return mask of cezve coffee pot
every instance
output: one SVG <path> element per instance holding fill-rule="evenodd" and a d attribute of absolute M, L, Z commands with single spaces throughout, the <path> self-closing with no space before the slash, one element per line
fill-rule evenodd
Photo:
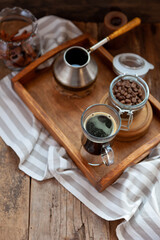
<path fill-rule="evenodd" d="M 69 48 L 59 55 L 56 59 L 53 65 L 53 73 L 57 82 L 61 84 L 64 87 L 70 90 L 81 90 L 89 87 L 95 80 L 97 76 L 98 70 L 97 64 L 94 60 L 90 55 L 90 53 L 91 53 L 98 48 L 111 40 L 121 35 L 137 26 L 142 22 L 139 18 L 135 18 L 129 22 L 100 41 L 88 49 L 86 49 L 80 46 L 73 46 Z"/>

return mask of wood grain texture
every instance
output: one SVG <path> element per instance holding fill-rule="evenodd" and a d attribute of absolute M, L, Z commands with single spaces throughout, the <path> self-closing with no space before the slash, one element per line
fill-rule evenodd
<path fill-rule="evenodd" d="M 126 0 L 121 1 L 117 0 L 103 0 L 99 1 L 95 0 L 82 0 L 78 1 L 72 0 L 67 1 L 63 0 L 49 0 L 45 1 L 39 0 L 31 1 L 33 0 L 25 0 L 17 2 L 16 0 L 2 0 L 1 3 L 1 9 L 7 7 L 13 7 L 19 5 L 20 7 L 29 9 L 37 18 L 39 18 L 49 14 L 55 15 L 72 20 L 90 22 L 88 21 L 95 22 L 103 22 L 104 16 L 110 11 L 115 10 L 122 11 L 127 16 L 129 20 L 133 19 L 136 16 L 141 18 L 143 22 L 156 22 L 160 21 L 160 7 L 159 0 L 151 0 L 153 1 L 147 0 L 143 1 L 135 0 L 134 1 Z"/>
<path fill-rule="evenodd" d="M 62 240 L 80 239 L 78 240 L 91 239 L 100 239 L 105 240 L 116 239 L 114 231 L 116 226 L 120 221 L 116 221 L 114 226 L 113 233 L 114 238 L 110 238 L 110 224 L 96 215 L 92 212 L 71 194 L 65 189 L 54 179 L 50 180 L 42 183 L 32 180 L 31 191 L 31 211 L 30 228 L 30 232 L 29 239 L 38 240 Z"/>
<path fill-rule="evenodd" d="M 6 146 L 4 142 L 0 138 L 0 240 L 16 239 L 17 240 L 28 239 L 29 215 L 29 204 L 30 182 L 30 178 L 23 173 L 18 170 L 18 159 L 16 155 L 10 148 Z"/>
<path fill-rule="evenodd" d="M 13 239 L 20 240 L 37 240 L 41 239 L 68 240 L 91 240 L 99 240 L 101 235 L 104 240 L 117 240 L 115 230 L 117 226 L 121 221 L 113 221 L 109 222 L 102 219 L 94 214 L 77 199 L 67 191 L 54 179 L 49 180 L 42 182 L 38 182 L 32 179 L 31 180 L 31 185 L 24 180 L 24 175 L 21 171 L 17 170 L 19 160 L 12 150 L 6 146 L 2 140 L 0 140 L 0 163 L 1 167 L 0 182 L 0 187 L 1 191 L 0 198 L 0 238 L 3 240 Z M 113 56 L 122 52 L 132 52 L 140 55 L 152 63 L 155 67 L 155 69 L 149 72 L 145 79 L 149 86 L 151 94 L 160 102 L 159 86 L 160 84 L 160 73 L 159 69 L 160 63 L 160 44 L 160 23 L 153 24 L 142 24 L 132 32 L 125 34 L 124 42 L 123 45 L 119 44 L 119 38 L 117 38 L 111 48 L 109 44 L 105 46 Z M 91 36 L 100 40 L 104 31 L 103 23 L 94 24 L 90 23 L 79 22 L 77 25 L 82 31 L 91 34 Z M 20 193 L 17 203 L 17 209 L 12 208 L 9 213 L 4 212 L 4 207 L 12 203 L 7 195 L 15 189 L 14 184 L 16 179 L 23 179 L 20 185 L 23 189 Z M 0 76 L 2 77 L 9 73 L 2 62 L 0 62 Z M 1 2 L 1 7 L 10 6 L 15 3 L 13 0 L 11 5 L 6 1 Z M 4 184 L 4 179 L 7 178 L 8 184 Z M 14 195 L 11 199 L 15 201 L 16 197 Z M 32 2 L 32 5 L 37 6 L 36 2 Z M 44 12 L 49 10 L 46 5 Z M 25 6 L 29 1 L 23 1 Z M 25 201 L 29 201 L 30 207 L 28 205 Z M 143 17 L 148 18 L 149 14 L 145 16 Z M 145 4 L 144 8 L 147 8 L 147 4 Z M 30 179 L 26 175 L 25 179 Z M 158 9 L 155 13 L 159 14 Z M 38 13 L 43 13 L 43 10 Z M 155 6 L 153 2 L 153 4 L 153 9 Z M 104 233 L 103 237 L 101 233 Z M 22 203 L 22 198 L 24 202 Z M 25 219 L 25 224 L 23 220 Z"/>

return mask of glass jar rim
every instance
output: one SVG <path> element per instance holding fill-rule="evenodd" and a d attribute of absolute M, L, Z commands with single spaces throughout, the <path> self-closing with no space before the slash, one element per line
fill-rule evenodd
<path fill-rule="evenodd" d="M 108 140 L 111 139 L 115 137 L 119 131 L 121 127 L 121 118 L 117 110 L 111 106 L 106 104 L 97 103 L 97 104 L 90 105 L 88 108 L 86 108 L 82 114 L 81 119 L 81 123 L 82 129 L 84 133 L 85 134 L 90 137 L 90 140 L 91 138 L 93 142 L 94 141 L 98 143 L 105 143 L 107 139 Z M 112 134 L 107 137 L 97 137 L 92 135 L 84 128 L 83 123 L 83 119 L 85 115 L 86 112 L 91 109 L 97 106 L 104 106 L 108 108 L 114 112 L 117 116 L 119 121 L 119 125 L 117 129 L 114 133 L 115 134 Z"/>
<path fill-rule="evenodd" d="M 27 40 L 33 36 L 37 32 L 38 28 L 38 24 L 37 19 L 29 10 L 20 8 L 21 7 L 17 7 L 9 8 L 8 7 L 3 9 L 0 12 L 0 22 L 2 22 L 6 18 L 10 16 L 19 16 L 17 15 L 24 17 L 29 20 L 31 20 L 31 22 L 32 28 L 31 33 L 25 40 Z M 13 41 L 7 41 L 0 38 L 0 41 L 6 43 L 13 43 Z M 18 41 L 14 41 L 15 45 L 19 45 L 20 43 L 24 41 L 24 40 L 20 40 Z M 29 24 L 29 21 L 28 22 Z"/>
<path fill-rule="evenodd" d="M 115 103 L 111 102 L 116 106 L 118 105 L 119 108 L 123 110 L 124 109 L 132 111 L 142 108 L 146 103 L 149 97 L 149 88 L 146 82 L 140 77 L 136 75 L 122 74 L 113 79 L 110 85 L 109 89 L 109 93 L 111 97 L 111 99 L 113 99 Z M 130 105 L 124 104 L 117 100 L 113 93 L 113 88 L 116 83 L 117 82 L 121 80 L 128 80 L 130 79 L 124 79 L 125 77 L 130 78 L 131 78 L 130 80 L 136 82 L 143 88 L 145 95 L 144 99 L 139 103 L 135 105 Z"/>

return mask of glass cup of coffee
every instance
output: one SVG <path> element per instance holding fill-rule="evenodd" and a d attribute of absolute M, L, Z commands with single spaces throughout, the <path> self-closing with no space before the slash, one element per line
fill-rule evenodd
<path fill-rule="evenodd" d="M 119 114 L 116 109 L 108 105 L 104 104 L 95 104 L 90 106 L 82 113 L 81 120 L 82 133 L 80 153 L 83 158 L 87 161 L 89 165 L 94 166 L 99 166 L 102 164 L 106 164 L 104 165 L 108 166 L 114 163 L 114 153 L 112 147 L 111 147 L 113 140 L 119 131 L 121 126 L 121 119 Z"/>

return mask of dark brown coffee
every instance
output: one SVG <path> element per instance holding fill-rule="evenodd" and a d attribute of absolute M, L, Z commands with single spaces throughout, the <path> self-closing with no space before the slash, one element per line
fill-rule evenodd
<path fill-rule="evenodd" d="M 80 67 L 87 63 L 88 59 L 88 55 L 87 52 L 80 48 L 73 48 L 69 49 L 66 53 L 66 61 L 71 65 L 75 67 Z"/>
<path fill-rule="evenodd" d="M 86 118 L 86 119 L 84 123 L 84 127 L 86 130 L 91 136 L 92 137 L 93 136 L 93 141 L 83 136 L 82 143 L 82 144 L 87 152 L 94 155 L 100 155 L 101 153 L 102 146 L 105 142 L 105 138 L 106 139 L 106 143 L 109 136 L 115 133 L 117 128 L 116 123 L 112 116 L 110 114 L 101 112 L 96 112 L 91 114 Z M 97 141 L 94 138 L 95 137 L 96 137 Z"/>
<path fill-rule="evenodd" d="M 100 155 L 101 153 L 101 151 L 103 143 L 97 143 L 92 141 L 88 139 L 84 136 L 83 135 L 82 144 L 83 146 L 86 151 L 91 154 L 96 155 Z"/>

